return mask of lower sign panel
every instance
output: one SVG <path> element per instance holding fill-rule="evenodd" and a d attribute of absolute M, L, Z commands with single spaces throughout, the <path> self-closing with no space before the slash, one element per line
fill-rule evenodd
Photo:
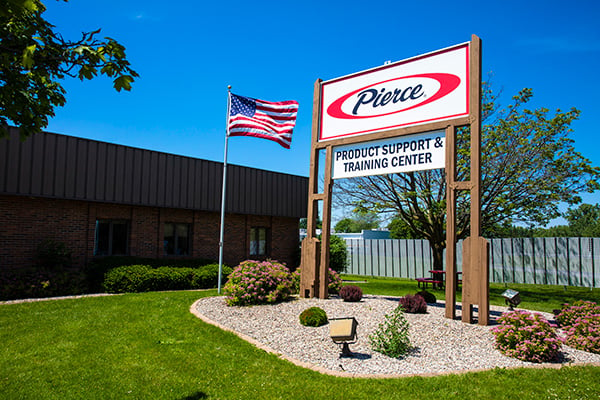
<path fill-rule="evenodd" d="M 377 140 L 355 144 L 333 147 L 332 174 L 333 179 L 396 173 L 443 168 L 445 167 L 445 131 L 435 131 L 420 134 L 408 135 L 390 139 Z"/>

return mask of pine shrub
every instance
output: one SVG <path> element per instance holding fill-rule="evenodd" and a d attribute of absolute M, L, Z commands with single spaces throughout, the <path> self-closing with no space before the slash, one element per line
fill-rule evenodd
<path fill-rule="evenodd" d="M 312 307 L 305 310 L 300 314 L 299 319 L 301 324 L 305 326 L 318 327 L 326 324 L 328 320 L 326 313 L 322 308 L 316 307 Z"/>
<path fill-rule="evenodd" d="M 342 287 L 339 292 L 340 297 L 346 302 L 359 302 L 362 298 L 363 295 L 362 290 L 360 287 L 353 285 L 348 285 Z"/>
<path fill-rule="evenodd" d="M 408 294 L 404 297 L 401 297 L 399 301 L 400 306 L 403 308 L 404 312 L 411 313 L 427 313 L 427 304 L 422 296 L 416 295 L 412 295 Z"/>

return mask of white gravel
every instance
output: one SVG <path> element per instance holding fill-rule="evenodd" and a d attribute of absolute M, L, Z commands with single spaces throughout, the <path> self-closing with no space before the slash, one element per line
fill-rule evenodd
<path fill-rule="evenodd" d="M 223 297 L 209 297 L 198 300 L 192 307 L 191 311 L 203 320 L 234 332 L 245 339 L 268 351 L 278 354 L 294 363 L 330 374 L 360 376 L 382 376 L 426 375 L 489 369 L 498 367 L 503 368 L 539 365 L 504 356 L 495 348 L 490 326 L 479 326 L 445 318 L 443 302 L 428 305 L 428 314 L 405 314 L 410 326 L 410 340 L 413 348 L 406 357 L 399 359 L 391 358 L 371 350 L 368 337 L 384 319 L 385 315 L 397 307 L 399 298 L 395 297 L 365 295 L 360 303 L 343 302 L 340 298 L 320 299 L 297 299 L 279 304 L 245 307 L 228 307 Z M 305 327 L 298 322 L 301 311 L 317 305 L 326 311 L 328 318 L 334 318 L 354 316 L 358 322 L 358 342 L 349 346 L 354 356 L 340 358 L 340 346 L 333 343 L 329 336 L 329 325 L 318 327 Z M 563 345 L 560 358 L 557 362 L 542 366 L 553 366 L 594 363 L 600 365 L 600 355 L 580 351 Z M 492 317 L 498 316 L 507 308 L 490 306 Z M 553 315 L 541 313 L 551 321 Z"/>

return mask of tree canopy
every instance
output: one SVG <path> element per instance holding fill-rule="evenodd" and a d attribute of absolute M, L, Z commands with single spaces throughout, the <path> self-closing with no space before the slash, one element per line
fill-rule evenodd
<path fill-rule="evenodd" d="M 565 112 L 558 110 L 551 114 L 545 107 L 532 110 L 525 108 L 532 97 L 532 89 L 524 89 L 515 96 L 508 107 L 501 109 L 497 103 L 498 98 L 488 85 L 484 84 L 482 143 L 481 163 L 482 167 L 482 231 L 501 225 L 507 221 L 530 225 L 543 225 L 560 215 L 559 203 L 572 205 L 580 202 L 579 192 L 592 192 L 599 189 L 600 168 L 592 166 L 590 161 L 574 149 L 573 140 L 569 137 L 572 122 L 578 118 L 580 111 L 574 108 Z M 403 229 L 408 229 L 415 237 L 428 239 L 432 247 L 435 269 L 442 268 L 442 252 L 445 247 L 446 201 L 445 170 L 434 170 L 355 178 L 339 181 L 335 188 L 336 203 L 376 212 L 391 212 L 404 223 Z M 457 132 L 457 176 L 459 181 L 469 180 L 469 130 L 467 126 Z M 461 239 L 469 236 L 469 201 L 468 192 L 461 191 L 457 197 L 457 237 Z"/>
<path fill-rule="evenodd" d="M 54 108 L 66 104 L 65 91 L 59 81 L 66 77 L 74 77 L 84 80 L 91 80 L 99 74 L 113 78 L 113 86 L 118 91 L 131 89 L 131 84 L 138 75 L 130 66 L 125 53 L 125 47 L 112 38 L 99 39 L 100 29 L 83 33 L 78 40 L 66 40 L 42 15 L 46 9 L 41 0 L 0 0 L 0 137 L 8 135 L 6 127 L 10 122 L 20 128 L 21 138 L 25 138 L 44 129 L 48 123 L 48 118 L 55 115 Z"/>
<path fill-rule="evenodd" d="M 361 232 L 363 230 L 370 230 L 375 229 L 379 227 L 379 219 L 378 215 L 372 212 L 357 212 L 351 217 L 347 217 L 342 219 L 335 225 L 334 230 L 339 233 Z"/>

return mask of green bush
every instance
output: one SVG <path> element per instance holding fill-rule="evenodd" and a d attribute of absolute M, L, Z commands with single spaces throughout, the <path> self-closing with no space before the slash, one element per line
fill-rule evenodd
<path fill-rule="evenodd" d="M 332 235 L 330 238 L 330 248 L 329 267 L 338 273 L 344 272 L 347 266 L 347 248 L 345 240 L 338 236 Z"/>
<path fill-rule="evenodd" d="M 179 268 L 200 268 L 213 263 L 215 261 L 200 258 L 196 259 L 149 258 L 129 256 L 109 256 L 105 257 L 99 257 L 89 262 L 85 269 L 85 275 L 88 287 L 90 292 L 98 292 L 103 290 L 103 284 L 106 273 L 113 269 L 124 266 L 135 265 L 144 265 L 152 268 L 165 267 L 165 266 Z M 214 286 L 214 281 L 207 286 L 203 284 L 203 288 Z"/>
<path fill-rule="evenodd" d="M 299 319 L 301 324 L 305 326 L 309 326 L 316 327 L 321 326 L 326 324 L 328 320 L 327 317 L 326 312 L 322 309 L 318 307 L 312 307 L 305 310 L 300 314 Z"/>
<path fill-rule="evenodd" d="M 71 252 L 67 247 L 65 243 L 50 239 L 46 239 L 39 244 L 36 250 L 36 259 L 40 266 L 47 269 L 62 269 L 71 265 Z"/>
<path fill-rule="evenodd" d="M 373 350 L 393 358 L 399 358 L 405 356 L 411 348 L 409 334 L 409 325 L 400 306 L 385 316 L 385 321 L 381 323 L 378 327 L 369 337 L 370 343 Z"/>
<path fill-rule="evenodd" d="M 155 268 L 145 265 L 135 265 L 118 267 L 110 270 L 106 275 L 104 281 L 104 289 L 110 293 L 140 292 L 170 290 L 178 290 L 201 289 L 215 287 L 218 279 L 218 265 L 212 264 L 197 268 L 173 267 L 163 267 Z M 232 271 L 230 267 L 223 266 L 223 274 L 222 279 L 224 280 Z"/>
<path fill-rule="evenodd" d="M 293 293 L 293 284 L 292 275 L 285 265 L 275 261 L 258 261 L 248 260 L 243 262 L 234 269 L 224 287 L 224 293 L 226 297 L 226 303 L 231 306 L 237 305 L 239 306 L 270 303 L 274 303 L 285 300 Z"/>
<path fill-rule="evenodd" d="M 67 269 L 48 269 L 36 267 L 30 267 L 12 271 L 0 271 L 0 301 L 8 300 L 76 295 L 86 293 L 86 284 L 80 271 Z"/>

